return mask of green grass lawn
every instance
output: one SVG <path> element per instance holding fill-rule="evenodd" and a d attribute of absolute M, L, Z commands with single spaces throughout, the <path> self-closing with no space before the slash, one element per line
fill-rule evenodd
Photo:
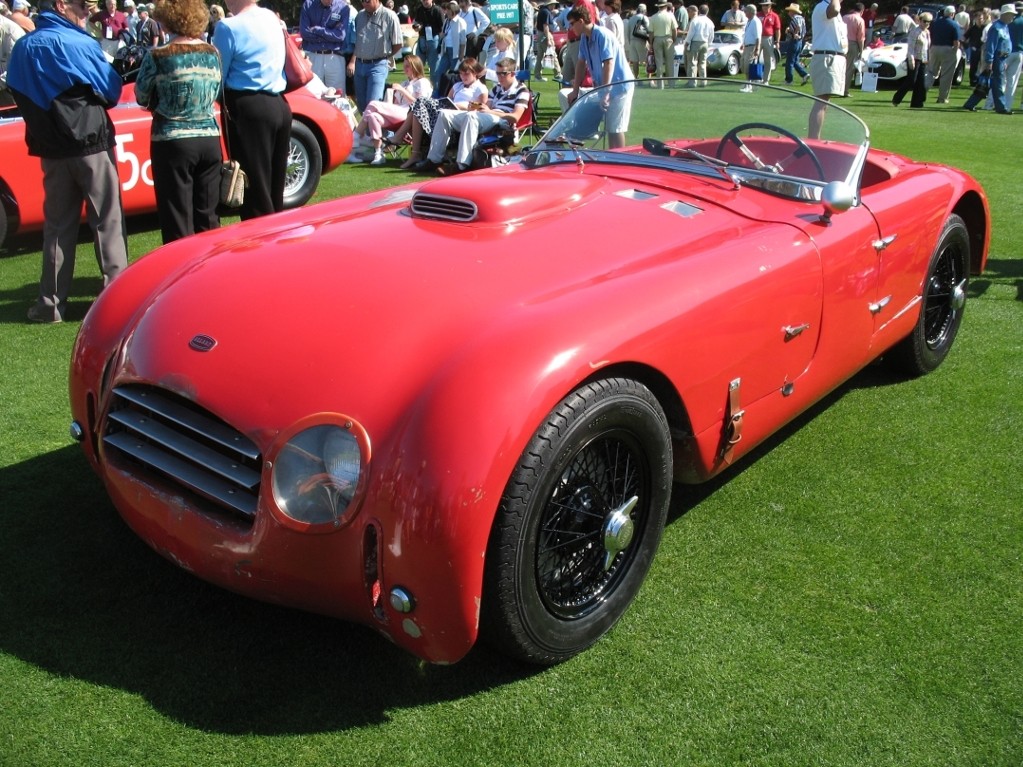
<path fill-rule="evenodd" d="M 40 236 L 17 237 L 0 257 L 0 434 L 0 767 L 374 765 L 765 765 L 1017 767 L 1023 763 L 1023 532 L 1020 486 L 1023 464 L 1017 438 L 1023 429 L 1023 229 L 1017 141 L 1023 118 L 967 113 L 953 108 L 893 109 L 885 91 L 842 100 L 869 123 L 876 147 L 967 169 L 985 185 L 994 215 L 989 271 L 972 283 L 965 322 L 953 353 L 937 372 L 920 380 L 898 381 L 871 367 L 711 485 L 679 490 L 658 557 L 634 607 L 608 636 L 580 657 L 552 669 L 523 668 L 481 647 L 453 667 L 425 666 L 365 628 L 247 600 L 199 581 L 153 553 L 124 526 L 68 435 L 67 368 L 76 328 L 100 285 L 89 242 L 80 245 L 71 322 L 42 328 L 23 321 L 38 284 Z M 345 166 L 324 178 L 317 200 L 405 182 L 411 176 L 392 167 Z M 139 258 L 158 244 L 155 218 L 133 220 L 130 255 Z M 541 111 L 547 121 L 556 107 L 553 83 L 542 83 Z M 953 105 L 966 99 L 968 89 L 954 90 Z"/>

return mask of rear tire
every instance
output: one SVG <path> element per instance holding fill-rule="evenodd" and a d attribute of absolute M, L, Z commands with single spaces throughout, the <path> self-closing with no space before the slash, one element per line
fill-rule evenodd
<path fill-rule="evenodd" d="M 548 665 L 567 660 L 595 643 L 621 618 L 640 588 L 656 551 L 665 521 L 671 486 L 671 446 L 667 419 L 653 394 L 643 385 L 628 379 L 604 379 L 579 388 L 554 409 L 529 443 L 505 489 L 488 547 L 481 620 L 482 635 L 504 652 L 531 663 Z"/>
<path fill-rule="evenodd" d="M 966 300 L 970 260 L 969 234 L 963 219 L 957 215 L 952 215 L 946 221 L 925 277 L 919 318 L 912 332 L 885 357 L 895 370 L 910 376 L 920 376 L 935 370 L 948 354 L 955 340 L 961 323 Z"/>
<path fill-rule="evenodd" d="M 958 63 L 953 75 L 952 84 L 955 88 L 962 84 L 964 78 L 966 66 L 966 60 L 964 56 Z"/>

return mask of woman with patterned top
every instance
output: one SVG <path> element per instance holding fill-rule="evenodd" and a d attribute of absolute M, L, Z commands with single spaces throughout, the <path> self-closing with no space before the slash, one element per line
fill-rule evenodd
<path fill-rule="evenodd" d="M 220 136 L 213 109 L 221 88 L 220 58 L 215 48 L 202 40 L 208 24 L 209 14 L 204 0 L 158 0 L 152 13 L 171 36 L 167 44 L 153 50 L 143 60 L 136 82 L 136 99 L 152 111 L 151 150 L 152 172 L 163 241 L 167 243 L 185 236 L 219 227 L 217 211 L 222 158 Z"/>

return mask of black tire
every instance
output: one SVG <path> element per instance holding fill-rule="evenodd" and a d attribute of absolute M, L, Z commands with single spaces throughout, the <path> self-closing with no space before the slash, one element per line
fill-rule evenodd
<path fill-rule="evenodd" d="M 894 369 L 909 376 L 925 375 L 937 368 L 948 354 L 956 338 L 964 312 L 969 274 L 970 256 L 969 234 L 964 221 L 957 215 L 951 215 L 946 221 L 931 259 L 923 286 L 923 294 L 918 321 L 911 334 L 893 348 L 886 358 Z"/>
<path fill-rule="evenodd" d="M 5 205 L 0 200 L 0 246 L 3 246 L 7 236 L 9 227 L 9 217 Z"/>
<path fill-rule="evenodd" d="M 727 59 L 725 68 L 726 72 L 729 76 L 734 76 L 739 74 L 741 67 L 741 63 L 738 55 L 733 53 Z"/>
<path fill-rule="evenodd" d="M 298 207 L 306 203 L 315 192 L 322 174 L 322 152 L 315 136 L 309 128 L 297 120 L 293 120 L 287 174 L 284 193 L 284 206 L 288 209 Z"/>
<path fill-rule="evenodd" d="M 550 665 L 567 660 L 592 645 L 615 625 L 632 602 L 649 569 L 663 530 L 671 490 L 672 461 L 668 422 L 654 395 L 645 386 L 628 379 L 605 379 L 582 387 L 560 402 L 530 442 L 506 488 L 488 546 L 481 621 L 482 636 L 507 654 L 532 663 Z"/>

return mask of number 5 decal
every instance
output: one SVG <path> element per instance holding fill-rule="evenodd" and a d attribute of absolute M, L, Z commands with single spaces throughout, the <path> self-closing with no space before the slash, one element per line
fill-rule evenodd
<path fill-rule="evenodd" d="M 133 134 L 121 134 L 115 136 L 116 145 L 115 150 L 115 156 L 118 163 L 127 163 L 129 171 L 127 180 L 122 182 L 122 191 L 129 191 L 135 187 L 141 178 L 142 182 L 149 186 L 153 185 L 150 160 L 146 160 L 140 164 L 139 156 L 125 147 L 133 141 Z"/>

